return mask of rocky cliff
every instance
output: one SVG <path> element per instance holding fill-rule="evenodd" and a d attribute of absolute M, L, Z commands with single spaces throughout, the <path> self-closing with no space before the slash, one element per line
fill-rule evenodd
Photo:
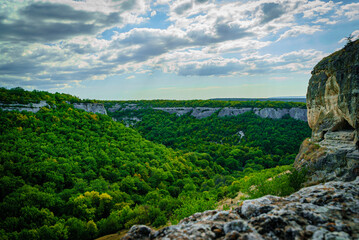
<path fill-rule="evenodd" d="M 355 140 L 357 143 L 358 133 L 358 126 L 359 120 L 358 116 L 359 106 L 359 41 L 349 44 L 341 50 L 325 58 L 317 64 L 312 72 L 312 76 L 309 82 L 307 94 L 308 122 L 313 131 L 312 138 L 315 142 L 323 139 L 326 132 L 334 131 L 349 130 L 354 131 L 355 135 Z"/>
<path fill-rule="evenodd" d="M 311 173 L 309 182 L 313 183 L 337 179 L 346 180 L 352 180 L 359 175 L 358 129 L 359 115 L 359 42 L 358 40 L 325 58 L 315 66 L 309 84 L 307 94 L 308 123 L 312 130 L 312 137 L 304 142 L 301 147 L 300 151 L 296 158 L 295 167 L 299 168 L 306 167 Z"/>
<path fill-rule="evenodd" d="M 156 231 L 146 226 L 140 225 L 134 225 L 122 239 L 127 240 L 172 239 L 220 239 L 224 240 L 245 239 L 257 240 L 266 239 L 339 239 L 359 239 L 359 177 L 355 181 L 349 182 L 330 182 L 315 186 L 304 188 L 297 192 L 289 196 L 284 198 L 272 196 L 267 196 L 257 199 L 244 201 L 242 205 L 235 209 L 230 211 L 219 211 L 215 210 L 198 213 L 184 219 L 177 225 L 166 227 Z"/>
<path fill-rule="evenodd" d="M 79 109 L 85 110 L 87 112 L 99 113 L 102 114 L 107 115 L 107 112 L 103 104 L 97 103 L 75 103 L 73 104 L 74 108 Z"/>
<path fill-rule="evenodd" d="M 244 113 L 249 111 L 253 111 L 257 115 L 263 118 L 280 119 L 286 115 L 298 120 L 307 121 L 307 109 L 295 108 L 286 109 L 266 108 L 261 109 L 259 108 L 232 108 L 228 107 L 222 108 L 198 107 L 153 107 L 153 109 L 167 112 L 171 114 L 176 114 L 177 116 L 181 116 L 185 114 L 189 114 L 194 117 L 198 119 L 206 118 L 217 112 L 219 117 L 236 116 Z M 109 112 L 122 111 L 134 111 L 139 110 L 144 108 L 135 104 L 128 104 L 116 104 L 108 109 Z"/>
<path fill-rule="evenodd" d="M 12 111 L 17 110 L 21 112 L 22 111 L 26 111 L 35 113 L 39 111 L 42 107 L 50 107 L 47 103 L 46 101 L 41 101 L 38 103 L 20 104 L 16 103 L 12 104 L 6 104 L 0 103 L 0 108 L 3 110 L 8 111 Z"/>
<path fill-rule="evenodd" d="M 12 111 L 17 110 L 21 112 L 22 111 L 26 111 L 35 113 L 39 111 L 42 107 L 46 107 L 50 108 L 50 105 L 45 101 L 41 101 L 38 103 L 20 104 L 14 103 L 16 104 L 4 104 L 0 103 L 0 108 L 3 110 L 8 111 Z M 95 103 L 73 103 L 74 108 L 79 109 L 85 110 L 86 112 L 90 112 L 103 114 L 107 115 L 107 112 L 103 104 Z M 70 103 L 68 102 L 68 104 L 72 104 Z"/>

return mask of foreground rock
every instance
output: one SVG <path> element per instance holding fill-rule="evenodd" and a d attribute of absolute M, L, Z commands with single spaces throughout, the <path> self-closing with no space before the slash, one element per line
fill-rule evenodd
<path fill-rule="evenodd" d="M 358 134 L 359 128 L 358 124 L 359 118 L 359 39 L 353 43 L 349 44 L 343 49 L 325 58 L 315 66 L 309 84 L 307 94 L 308 123 L 312 130 L 312 135 L 311 139 L 304 141 L 296 158 L 294 165 L 297 168 L 308 168 L 310 177 L 308 183 L 313 184 L 324 181 L 339 180 L 349 181 L 355 179 L 359 174 L 359 169 Z"/>
<path fill-rule="evenodd" d="M 177 225 L 166 227 L 157 231 L 142 225 L 134 225 L 122 240 L 173 239 L 281 239 L 359 239 L 359 176 L 355 181 L 349 182 L 330 182 L 310 187 L 304 188 L 288 197 L 284 198 L 272 196 L 267 196 L 257 199 L 244 201 L 242 205 L 236 209 L 231 211 L 219 211 L 215 210 L 198 213 L 184 219 Z"/>

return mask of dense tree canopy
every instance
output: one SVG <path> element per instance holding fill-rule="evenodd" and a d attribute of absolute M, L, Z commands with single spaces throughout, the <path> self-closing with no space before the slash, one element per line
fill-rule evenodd
<path fill-rule="evenodd" d="M 158 111 L 151 109 L 142 109 L 135 111 L 120 111 L 109 114 L 119 120 L 134 117 L 141 119 L 133 127 L 149 140 L 160 143 L 172 148 L 186 152 L 196 152 L 206 154 L 205 160 L 196 161 L 198 166 L 205 167 L 206 163 L 214 162 L 220 165 L 230 172 L 238 170 L 242 170 L 246 167 L 250 167 L 256 169 L 268 168 L 292 163 L 301 143 L 305 138 L 310 136 L 311 131 L 306 122 L 305 122 L 288 117 L 278 120 L 266 118 L 260 118 L 252 112 L 248 112 L 241 115 L 221 118 L 214 114 L 208 118 L 196 119 L 188 114 L 179 117 L 174 114 L 170 114 L 162 111 Z"/>
<path fill-rule="evenodd" d="M 278 186 L 265 186 L 266 191 L 250 192 L 249 184 L 259 182 L 288 170 L 293 170 L 288 166 L 265 170 L 261 169 L 291 162 L 299 142 L 307 135 L 305 125 L 293 119 L 272 120 L 261 119 L 249 113 L 241 117 L 220 119 L 215 116 L 200 121 L 189 116 L 178 117 L 165 113 L 146 110 L 137 113 L 143 120 L 133 129 L 112 120 L 111 116 L 90 113 L 75 109 L 67 101 L 77 100 L 69 95 L 56 94 L 18 89 L 7 90 L 1 89 L 1 101 L 21 102 L 19 96 L 24 96 L 23 103 L 35 100 L 47 100 L 51 107 L 44 107 L 36 113 L 0 110 L 0 239 L 90 239 L 131 227 L 134 224 L 149 224 L 155 227 L 177 222 L 181 219 L 194 213 L 215 207 L 216 202 L 225 197 L 232 197 L 241 191 L 257 196 L 263 193 L 272 193 L 286 194 L 296 188 L 301 181 L 292 181 L 289 176 L 280 178 Z M 245 138 L 239 139 L 238 130 L 245 131 Z"/>

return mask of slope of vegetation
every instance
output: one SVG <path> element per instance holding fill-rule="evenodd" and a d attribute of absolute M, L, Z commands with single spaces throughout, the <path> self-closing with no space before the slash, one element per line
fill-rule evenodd
<path fill-rule="evenodd" d="M 249 168 L 257 170 L 283 165 L 292 164 L 301 143 L 305 138 L 310 136 L 311 131 L 306 122 L 289 118 L 274 120 L 276 119 L 261 118 L 250 112 L 245 113 L 237 116 L 221 118 L 214 114 L 208 118 L 196 119 L 188 114 L 180 117 L 161 111 L 151 109 L 130 111 L 122 111 L 109 114 L 119 120 L 131 117 L 136 117 L 142 120 L 133 126 L 137 130 L 147 139 L 184 152 L 197 152 L 207 154 L 206 162 L 196 164 L 203 167 L 210 162 L 214 162 L 220 165 L 231 173 Z"/>
<path fill-rule="evenodd" d="M 0 112 L 0 146 L 1 202 L 0 206 L 2 230 L 11 238 L 30 239 L 34 238 L 47 239 L 47 235 L 58 238 L 81 239 L 91 239 L 97 234 L 106 234 L 137 223 L 148 223 L 156 226 L 165 225 L 173 210 L 181 207 L 206 179 L 223 170 L 213 162 L 208 168 L 200 168 L 191 163 L 188 156 L 183 156 L 166 147 L 143 139 L 137 132 L 111 120 L 108 116 L 77 111 L 67 104 L 59 104 L 55 110 L 44 108 L 36 114 L 24 112 Z M 218 197 L 213 194 L 197 194 L 199 211 L 202 200 Z M 202 160 L 198 154 L 197 159 Z"/>
<path fill-rule="evenodd" d="M 41 100 L 46 100 L 49 104 L 53 104 L 57 102 L 67 101 L 72 103 L 75 102 L 95 102 L 92 100 L 82 100 L 77 97 L 68 94 L 58 93 L 53 94 L 45 91 L 41 91 L 35 90 L 31 91 L 27 91 L 19 87 L 10 89 L 0 87 L 0 103 L 6 103 L 4 104 L 15 103 L 23 104 L 32 103 L 37 103 Z"/>
<path fill-rule="evenodd" d="M 119 231 L 130 227 L 134 224 L 147 224 L 156 227 L 176 222 L 196 212 L 214 208 L 216 202 L 225 197 L 233 197 L 240 191 L 247 191 L 249 185 L 277 175 L 281 172 L 289 170 L 297 174 L 288 166 L 256 172 L 260 169 L 292 161 L 292 150 L 289 145 L 281 146 L 291 139 L 280 142 L 273 142 L 273 148 L 268 152 L 260 141 L 254 141 L 264 130 L 246 129 L 246 139 L 238 143 L 238 136 L 232 136 L 237 131 L 260 120 L 248 114 L 248 122 L 236 119 L 228 119 L 228 126 L 215 117 L 206 119 L 202 122 L 188 117 L 180 118 L 161 112 L 153 112 L 144 114 L 148 119 L 141 122 L 137 127 L 150 141 L 142 137 L 135 129 L 127 128 L 121 123 L 115 122 L 109 116 L 90 113 L 75 109 L 64 101 L 77 100 L 70 95 L 54 94 L 34 91 L 28 92 L 21 89 L 2 90 L 0 98 L 19 102 L 18 93 L 24 97 L 24 102 L 32 100 L 47 100 L 51 108 L 44 107 L 37 113 L 0 111 L 0 239 L 90 239 Z M 295 191 L 295 186 L 288 176 L 280 180 L 283 184 L 268 186 L 267 192 L 283 192 Z M 297 132 L 304 131 L 288 118 L 281 127 L 293 127 Z M 269 121 L 267 125 L 277 124 L 274 128 L 279 128 L 281 124 Z M 290 133 L 302 138 L 299 133 Z M 239 128 L 231 129 L 239 124 Z"/>

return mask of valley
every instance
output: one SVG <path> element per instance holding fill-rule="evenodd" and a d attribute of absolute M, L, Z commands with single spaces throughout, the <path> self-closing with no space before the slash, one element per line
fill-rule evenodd
<path fill-rule="evenodd" d="M 70 95 L 58 94 L 37 91 L 29 92 L 18 88 L 10 90 L 2 89 L 1 100 L 4 110 L 0 110 L 1 134 L 1 199 L 0 208 L 2 212 L 0 236 L 5 239 L 91 239 L 129 228 L 134 224 L 148 224 L 157 227 L 175 223 L 193 213 L 215 208 L 221 199 L 235 197 L 240 190 L 253 197 L 268 194 L 286 195 L 298 188 L 292 181 L 295 170 L 287 164 L 292 164 L 301 141 L 310 135 L 307 123 L 287 116 L 280 119 L 262 118 L 251 111 L 238 115 L 222 117 L 214 114 L 205 118 L 197 118 L 188 114 L 178 115 L 149 108 L 139 109 L 135 112 L 110 111 L 110 102 L 80 100 Z M 262 108 L 289 103 L 271 102 L 259 103 L 233 102 L 242 105 Z M 285 177 L 276 179 L 268 185 L 254 189 L 250 187 L 288 170 Z M 126 128 L 125 119 L 135 117 L 142 120 Z M 180 103 L 165 101 L 157 104 L 172 106 Z M 181 102 L 194 108 L 200 102 Z M 209 100 L 204 107 L 219 107 Z M 44 103 L 34 111 L 36 101 Z"/>

